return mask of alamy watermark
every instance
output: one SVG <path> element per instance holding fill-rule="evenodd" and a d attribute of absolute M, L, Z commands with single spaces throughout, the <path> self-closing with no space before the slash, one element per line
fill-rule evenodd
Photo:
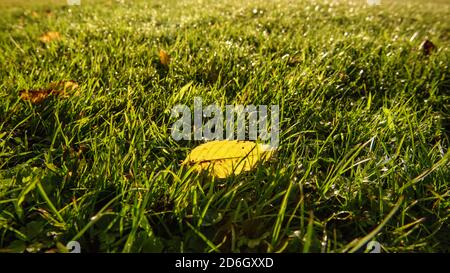
<path fill-rule="evenodd" d="M 79 242 L 77 241 L 71 241 L 67 243 L 66 248 L 67 248 L 69 253 L 81 253 L 81 246 Z"/>
<path fill-rule="evenodd" d="M 81 5 L 81 0 L 67 0 L 67 4 L 70 5 Z"/>
<path fill-rule="evenodd" d="M 368 253 L 381 253 L 381 244 L 379 242 L 375 241 L 371 241 L 367 244 L 366 249 L 368 251 L 370 252 Z"/>
<path fill-rule="evenodd" d="M 270 111 L 268 105 L 246 105 L 225 105 L 225 112 L 219 105 L 215 104 L 208 105 L 204 107 L 201 97 L 194 97 L 193 124 L 191 110 L 187 105 L 179 104 L 172 108 L 171 113 L 171 118 L 179 118 L 173 124 L 171 130 L 171 134 L 174 140 L 207 140 L 258 140 L 266 143 L 272 148 L 278 147 L 279 141 L 279 105 L 270 105 Z M 204 125 L 203 118 L 208 119 Z"/>
<path fill-rule="evenodd" d="M 367 0 L 367 3 L 371 6 L 377 5 L 381 5 L 381 0 Z"/>

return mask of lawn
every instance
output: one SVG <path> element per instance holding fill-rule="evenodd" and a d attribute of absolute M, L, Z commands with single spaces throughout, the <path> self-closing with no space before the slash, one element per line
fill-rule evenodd
<path fill-rule="evenodd" d="M 346 1 L 257 1 L 169 0 L 143 1 L 81 0 L 80 6 L 68 6 L 65 1 L 6 1 L 0 1 L 0 252 L 65 252 L 68 241 L 79 241 L 82 252 L 343 252 L 364 251 L 366 243 L 374 240 L 380 243 L 382 252 L 450 252 L 450 154 L 449 150 L 450 116 L 450 2 L 441 0 L 419 1 L 381 0 L 380 5 L 370 6 L 364 0 Z M 170 111 L 176 104 L 194 105 L 194 97 L 201 97 L 205 105 L 279 105 L 279 145 L 271 158 L 248 171 L 220 179 L 181 163 L 202 140 L 174 140 L 171 134 L 173 119 Z"/>

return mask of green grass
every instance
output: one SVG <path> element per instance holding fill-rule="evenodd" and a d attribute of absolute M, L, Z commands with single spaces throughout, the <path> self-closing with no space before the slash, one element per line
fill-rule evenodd
<path fill-rule="evenodd" d="M 381 1 L 381 6 L 369 7 L 362 1 L 334 1 L 288 1 L 211 1 L 82 1 L 82 6 L 67 7 L 61 4 L 3 2 L 0 13 L 0 252 L 31 252 L 62 251 L 69 240 L 79 240 L 83 252 L 323 252 L 362 251 L 366 242 L 376 239 L 386 252 L 445 252 L 450 250 L 449 208 L 450 153 L 448 149 L 450 125 L 449 29 L 450 4 L 446 1 Z M 194 96 L 201 96 L 206 104 L 279 104 L 281 114 L 280 146 L 274 159 L 252 171 L 222 180 L 193 172 L 179 164 L 200 141 L 174 141 L 170 134 L 170 109 L 179 102 L 192 106 Z M 79 85 L 79 95 L 65 99 L 53 98 L 37 105 L 20 99 L 19 90 L 42 88 L 58 80 L 75 80 Z M 47 44 L 38 41 L 46 31 L 59 31 L 63 39 Z M 426 57 L 418 48 L 425 38 L 431 40 L 438 49 Z M 159 64 L 158 51 L 165 49 L 173 59 L 168 69 Z M 192 85 L 182 96 L 178 91 L 188 84 Z"/>

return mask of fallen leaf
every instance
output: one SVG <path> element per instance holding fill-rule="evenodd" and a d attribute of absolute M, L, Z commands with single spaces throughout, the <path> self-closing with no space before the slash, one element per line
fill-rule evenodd
<path fill-rule="evenodd" d="M 20 97 L 22 100 L 29 101 L 34 104 L 38 104 L 45 100 L 50 94 L 51 92 L 51 90 L 47 90 L 43 89 L 41 90 L 23 90 L 19 91 Z"/>
<path fill-rule="evenodd" d="M 53 82 L 49 84 L 49 89 L 53 89 L 66 91 L 70 91 L 78 88 L 78 84 L 75 81 L 71 80 L 67 80 L 69 81 L 65 81 Z"/>
<path fill-rule="evenodd" d="M 167 67 L 170 63 L 171 59 L 169 54 L 164 50 L 161 49 L 159 53 L 160 63 L 165 66 Z"/>
<path fill-rule="evenodd" d="M 71 92 L 78 88 L 78 84 L 76 82 L 69 80 L 71 81 L 65 81 L 53 82 L 49 84 L 48 88 L 43 89 L 29 90 L 23 90 L 19 91 L 20 98 L 25 101 L 29 101 L 34 104 L 38 104 L 42 102 L 50 96 L 58 96 L 63 98 L 67 98 L 69 96 L 69 92 Z"/>
<path fill-rule="evenodd" d="M 249 141 L 225 140 L 219 141 L 211 141 L 194 148 L 184 161 L 183 164 L 189 165 L 193 165 L 197 171 L 208 170 L 210 174 L 219 178 L 225 178 L 233 174 L 237 175 L 244 171 L 249 171 L 255 167 L 258 162 L 268 160 L 273 154 L 274 150 L 269 148 L 269 146 Z"/>
<path fill-rule="evenodd" d="M 59 32 L 54 32 L 50 31 L 52 32 L 47 32 L 42 35 L 42 36 L 38 39 L 44 43 L 48 43 L 55 40 L 60 40 L 61 38 Z"/>
<path fill-rule="evenodd" d="M 426 55 L 430 55 L 432 52 L 432 51 L 436 50 L 436 46 L 429 40 L 425 40 L 421 45 L 421 48 L 424 54 Z"/>

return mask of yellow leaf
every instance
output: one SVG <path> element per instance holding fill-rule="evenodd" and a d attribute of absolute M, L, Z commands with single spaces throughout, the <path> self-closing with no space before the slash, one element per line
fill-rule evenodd
<path fill-rule="evenodd" d="M 214 141 L 208 142 L 197 147 L 192 150 L 183 163 L 189 165 L 193 165 L 197 171 L 208 170 L 210 174 L 219 178 L 225 178 L 233 174 L 237 175 L 244 171 L 249 171 L 255 167 L 259 161 L 266 161 L 273 155 L 274 150 L 269 148 L 267 145 L 258 144 L 250 141 L 223 140 L 221 141 Z"/>
<path fill-rule="evenodd" d="M 171 59 L 169 55 L 166 51 L 161 49 L 159 53 L 159 55 L 160 61 L 162 65 L 167 66 L 170 64 L 170 59 Z"/>
<path fill-rule="evenodd" d="M 60 32 L 45 32 L 39 39 L 39 40 L 45 43 L 48 43 L 54 40 L 59 40 L 61 37 L 59 33 Z"/>

